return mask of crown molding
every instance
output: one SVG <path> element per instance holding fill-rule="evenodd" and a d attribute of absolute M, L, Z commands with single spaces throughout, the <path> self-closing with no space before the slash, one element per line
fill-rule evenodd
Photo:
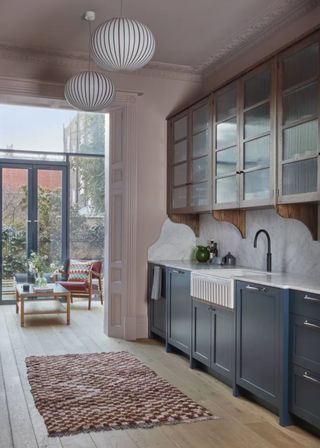
<path fill-rule="evenodd" d="M 46 51 L 39 49 L 24 48 L 5 44 L 0 44 L 0 60 L 10 60 L 34 64 L 44 66 L 51 66 L 64 67 L 76 71 L 88 70 L 88 54 L 77 52 L 71 53 L 67 53 L 56 51 Z M 186 81 L 202 83 L 202 75 L 189 66 L 152 61 L 146 67 L 134 72 L 121 72 L 121 75 L 130 76 L 134 75 Z M 93 63 L 93 66 L 99 71 L 104 71 L 101 68 Z"/>
<path fill-rule="evenodd" d="M 273 5 L 269 7 L 263 17 L 253 19 L 250 24 L 242 33 L 232 36 L 227 44 L 223 47 L 215 54 L 210 57 L 204 62 L 195 67 L 194 70 L 197 73 L 202 73 L 204 77 L 210 76 L 224 65 L 240 55 L 248 51 L 259 43 L 267 38 L 287 24 L 306 14 L 319 6 L 319 0 L 285 0 L 280 2 L 276 9 Z"/>

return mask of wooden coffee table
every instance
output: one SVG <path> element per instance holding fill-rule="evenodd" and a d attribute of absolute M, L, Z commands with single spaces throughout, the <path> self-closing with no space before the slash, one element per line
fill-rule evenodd
<path fill-rule="evenodd" d="M 19 314 L 19 302 L 20 304 L 21 327 L 24 327 L 24 319 L 25 315 L 52 314 L 67 314 L 67 324 L 70 325 L 70 313 L 71 295 L 69 291 L 62 286 L 58 284 L 48 284 L 47 287 L 54 289 L 51 291 L 34 291 L 34 285 L 30 285 L 30 291 L 23 291 L 23 287 L 22 284 L 16 284 L 16 313 Z M 30 309 L 26 313 L 25 308 L 25 301 L 35 302 L 46 301 L 55 301 L 59 306 L 58 308 L 46 310 L 39 309 L 35 310 Z M 61 299 L 66 299 L 66 306 L 61 303 Z"/>

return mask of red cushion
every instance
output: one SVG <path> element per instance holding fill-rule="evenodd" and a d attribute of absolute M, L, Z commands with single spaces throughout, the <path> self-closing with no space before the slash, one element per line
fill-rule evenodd
<path fill-rule="evenodd" d="M 88 289 L 88 282 L 69 281 L 60 281 L 59 284 L 65 288 L 70 291 L 87 291 Z"/>
<path fill-rule="evenodd" d="M 102 261 L 94 261 L 92 264 L 91 269 L 92 271 L 97 273 L 100 274 L 102 269 Z M 95 276 L 93 273 L 92 276 L 94 278 L 98 278 L 98 276 Z"/>

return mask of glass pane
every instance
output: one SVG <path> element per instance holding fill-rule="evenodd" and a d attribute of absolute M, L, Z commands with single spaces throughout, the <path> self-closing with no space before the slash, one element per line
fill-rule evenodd
<path fill-rule="evenodd" d="M 104 158 L 70 157 L 70 257 L 77 259 L 103 259 L 104 249 L 104 240 L 105 228 L 104 224 L 105 204 L 105 175 Z"/>
<path fill-rule="evenodd" d="M 318 97 L 318 88 L 317 84 L 311 84 L 294 92 L 290 94 L 285 95 L 283 99 L 283 120 L 284 124 L 300 119 L 313 114 L 317 113 Z"/>
<path fill-rule="evenodd" d="M 58 170 L 37 170 L 38 184 L 38 250 L 39 254 L 46 257 L 46 271 L 50 273 L 50 264 L 53 263 L 60 267 L 62 259 L 62 171 Z"/>
<path fill-rule="evenodd" d="M 199 184 L 193 184 L 191 188 L 191 196 L 192 194 L 191 205 L 194 207 L 205 207 L 209 206 L 209 184 L 206 182 Z"/>
<path fill-rule="evenodd" d="M 230 177 L 222 178 L 216 180 L 216 201 L 218 204 L 236 202 L 237 200 L 237 185 L 236 176 L 232 176 Z"/>
<path fill-rule="evenodd" d="M 265 199 L 269 198 L 270 194 L 270 169 L 264 169 L 257 171 L 253 171 L 249 173 L 244 173 L 244 199 L 246 200 Z"/>
<path fill-rule="evenodd" d="M 193 112 L 193 133 L 195 133 L 201 130 L 202 130 L 208 126 L 209 118 L 209 109 L 207 104 L 206 104 L 199 108 L 194 111 Z"/>
<path fill-rule="evenodd" d="M 316 43 L 303 49 L 288 57 L 283 60 L 283 88 L 285 89 L 291 87 L 308 79 L 312 77 L 317 75 L 318 71 L 319 45 L 320 44 Z"/>
<path fill-rule="evenodd" d="M 237 125 L 236 118 L 229 120 L 219 124 L 216 126 L 217 136 L 217 148 L 220 149 L 231 146 L 236 145 L 237 139 Z"/>
<path fill-rule="evenodd" d="M 284 149 L 283 156 L 284 160 L 286 160 L 309 154 L 317 154 L 318 150 L 318 119 L 313 121 L 307 122 L 300 125 L 289 128 L 283 131 L 283 141 Z"/>
<path fill-rule="evenodd" d="M 217 114 L 216 120 L 219 121 L 225 120 L 227 118 L 236 115 L 237 109 L 237 89 L 235 84 L 231 88 L 224 92 L 216 95 L 216 116 Z"/>
<path fill-rule="evenodd" d="M 268 99 L 270 95 L 271 85 L 271 73 L 269 69 L 262 72 L 246 80 L 244 85 L 245 93 L 245 106 L 246 108 L 264 100 Z"/>
<path fill-rule="evenodd" d="M 187 163 L 182 163 L 182 164 L 175 166 L 174 165 L 173 182 L 174 186 L 185 184 L 187 183 Z"/>
<path fill-rule="evenodd" d="M 172 204 L 174 209 L 185 208 L 187 207 L 187 186 L 183 186 L 185 187 L 173 188 L 173 204 Z"/>
<path fill-rule="evenodd" d="M 192 151 L 193 157 L 197 157 L 208 154 L 209 150 L 208 141 L 209 143 L 209 135 L 207 130 L 198 134 L 193 137 L 193 147 Z"/>
<path fill-rule="evenodd" d="M 270 136 L 264 136 L 266 137 L 259 138 L 255 140 L 245 143 L 244 148 L 244 168 L 248 169 L 260 166 L 269 166 L 270 162 Z"/>
<path fill-rule="evenodd" d="M 237 149 L 236 147 L 232 147 L 225 150 L 220 151 L 216 153 L 216 174 L 217 176 L 221 176 L 230 173 L 235 172 L 237 167 Z"/>
<path fill-rule="evenodd" d="M 244 116 L 245 136 L 246 139 L 270 131 L 270 107 L 269 103 L 267 103 L 245 112 Z"/>
<path fill-rule="evenodd" d="M 173 160 L 174 158 L 174 163 L 177 163 L 188 160 L 187 159 L 187 140 L 182 140 L 182 141 L 174 145 L 174 153 Z"/>
<path fill-rule="evenodd" d="M 187 127 L 188 121 L 187 116 L 184 117 L 174 122 L 174 141 L 178 141 L 179 140 L 187 137 Z"/>
<path fill-rule="evenodd" d="M 209 168 L 208 157 L 202 157 L 204 158 L 197 159 L 192 162 L 192 182 L 201 182 L 207 180 L 209 176 Z"/>
<path fill-rule="evenodd" d="M 0 107 L 0 149 L 48 152 L 75 153 L 104 154 L 108 144 L 109 114 L 78 112 L 74 110 L 68 110 L 38 107 L 6 105 L 2 104 Z"/>
<path fill-rule="evenodd" d="M 305 160 L 284 165 L 283 168 L 283 194 L 286 195 L 304 193 L 313 192 L 317 191 L 317 159 L 315 158 L 313 159 Z"/>
<path fill-rule="evenodd" d="M 18 283 L 27 281 L 27 268 L 26 264 L 27 260 L 27 237 L 28 203 L 28 169 L 3 168 L 2 171 L 2 269 L 2 301 L 11 300 L 15 299 L 15 284 L 14 275 L 19 274 L 22 276 L 17 278 Z"/>

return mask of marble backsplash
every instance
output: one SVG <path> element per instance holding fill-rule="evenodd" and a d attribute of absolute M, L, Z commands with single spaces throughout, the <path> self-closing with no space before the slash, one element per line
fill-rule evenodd
<path fill-rule="evenodd" d="M 253 246 L 253 242 L 256 231 L 263 227 L 271 235 L 273 271 L 279 271 L 309 276 L 320 276 L 320 242 L 313 240 L 307 228 L 299 221 L 281 218 L 273 209 L 247 211 L 247 237 L 243 240 L 238 230 L 231 224 L 214 220 L 209 214 L 201 215 L 200 220 L 200 237 L 196 239 L 194 234 L 190 228 L 184 225 L 172 223 L 168 218 L 164 223 L 159 240 L 149 249 L 149 259 L 187 260 L 191 258 L 192 250 L 197 243 L 207 245 L 211 239 L 218 243 L 219 255 L 224 256 L 229 250 L 235 256 L 238 264 L 244 266 L 261 269 L 266 269 L 266 263 L 267 241 L 264 235 L 260 235 L 256 250 Z"/>

